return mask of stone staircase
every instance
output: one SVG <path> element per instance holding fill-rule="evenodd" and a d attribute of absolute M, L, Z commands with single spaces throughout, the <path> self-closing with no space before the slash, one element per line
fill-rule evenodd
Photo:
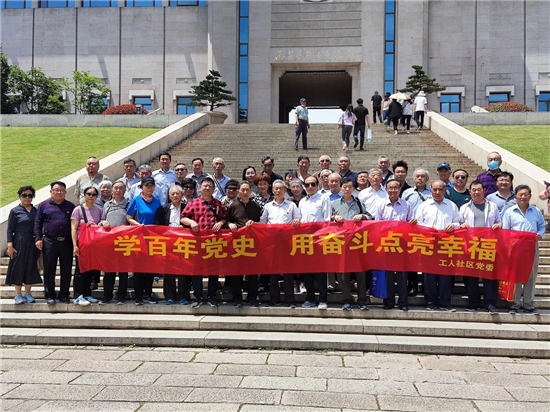
<path fill-rule="evenodd" d="M 136 307 L 131 300 L 124 305 L 96 305 L 82 307 L 71 304 L 45 305 L 41 286 L 35 287 L 32 294 L 39 300 L 34 304 L 14 305 L 14 287 L 4 285 L 8 259 L 0 258 L 0 323 L 2 344 L 91 345 L 139 345 L 180 347 L 273 348 L 379 351 L 436 354 L 535 357 L 550 358 L 550 241 L 542 241 L 535 304 L 542 314 L 535 316 L 521 313 L 514 316 L 507 313 L 508 302 L 500 300 L 498 304 L 501 312 L 495 316 L 485 312 L 471 313 L 462 310 L 467 304 L 462 278 L 457 276 L 452 303 L 459 310 L 454 313 L 425 311 L 423 295 L 409 298 L 410 312 L 382 310 L 380 300 L 372 299 L 370 311 L 342 311 L 339 293 L 329 294 L 329 310 L 278 307 L 234 308 L 231 302 L 231 294 L 219 291 L 220 307 L 192 309 L 188 306 L 163 304 L 162 279 L 154 284 L 154 293 L 162 300 L 159 304 Z M 308 154 L 312 163 L 310 172 L 317 170 L 317 158 L 325 153 L 332 157 L 334 170 L 341 152 L 340 134 L 335 125 L 313 125 L 309 134 L 309 148 L 307 152 L 293 150 L 293 125 L 211 125 L 172 149 L 173 163 L 184 160 L 188 165 L 193 157 L 205 158 L 205 171 L 210 172 L 210 160 L 221 154 L 227 164 L 226 175 L 240 180 L 244 166 L 253 165 L 260 171 L 260 160 L 265 155 L 275 156 L 275 171 L 280 174 L 290 168 L 295 169 L 298 154 Z M 366 151 L 348 150 L 354 172 L 375 166 L 379 154 L 387 154 L 392 161 L 403 159 L 409 163 L 409 184 L 415 167 L 426 167 L 434 177 L 436 165 L 443 160 L 449 162 L 453 168 L 465 168 L 473 177 L 483 170 L 428 130 L 395 136 L 380 125 L 374 125 L 373 141 L 365 144 Z M 93 292 L 96 298 L 102 298 L 101 288 Z M 297 295 L 297 302 L 304 302 L 304 295 Z M 265 302 L 268 296 L 260 294 L 260 300 Z M 159 167 L 157 162 L 151 162 L 154 169 Z"/>

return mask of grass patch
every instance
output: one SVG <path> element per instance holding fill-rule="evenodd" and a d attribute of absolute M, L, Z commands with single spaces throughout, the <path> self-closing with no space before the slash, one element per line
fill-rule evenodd
<path fill-rule="evenodd" d="M 53 181 L 68 175 L 85 166 L 85 160 L 92 155 L 101 159 L 158 131 L 160 129 L 99 127 L 5 127 L 0 129 L 1 138 L 0 169 L 1 182 L 0 187 L 0 204 L 5 205 L 17 199 L 17 189 L 24 185 L 32 185 L 37 190 Z M 120 175 L 124 174 L 121 167 Z M 109 176 L 113 178 L 121 176 Z"/>
<path fill-rule="evenodd" d="M 550 147 L 550 126 L 546 125 L 524 125 L 519 126 L 465 126 L 465 128 L 512 152 L 517 155 L 549 172 L 550 170 L 550 159 L 548 155 Z"/>

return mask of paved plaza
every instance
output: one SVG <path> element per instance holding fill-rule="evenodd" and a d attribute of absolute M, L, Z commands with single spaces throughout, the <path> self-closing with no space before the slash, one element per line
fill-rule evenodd
<path fill-rule="evenodd" d="M 442 356 L 412 354 L 262 350 L 226 350 L 198 348 L 97 347 L 4 346 L 1 350 L 1 411 L 130 411 L 150 412 L 155 411 L 288 412 L 379 411 L 545 411 L 550 410 L 550 360 L 498 357 Z"/>

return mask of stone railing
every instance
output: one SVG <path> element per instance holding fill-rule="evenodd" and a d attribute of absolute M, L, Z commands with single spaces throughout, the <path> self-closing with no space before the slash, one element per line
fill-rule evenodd
<path fill-rule="evenodd" d="M 550 112 L 521 112 L 491 113 L 448 113 L 440 114 L 444 117 L 461 126 L 468 125 L 550 125 Z"/>
<path fill-rule="evenodd" d="M 514 186 L 521 184 L 526 184 L 530 186 L 532 190 L 532 196 L 531 203 L 536 205 L 541 209 L 546 210 L 546 202 L 539 199 L 538 194 L 545 189 L 543 181 L 550 181 L 550 173 L 507 150 L 472 132 L 455 123 L 447 118 L 435 112 L 427 112 L 427 126 L 435 133 L 452 146 L 484 168 L 487 168 L 487 155 L 491 152 L 495 151 L 500 153 L 503 160 L 501 169 L 509 172 L 514 175 Z M 475 116 L 486 115 L 477 113 L 471 115 Z"/>
<path fill-rule="evenodd" d="M 148 162 L 159 154 L 184 140 L 213 121 L 220 123 L 220 116 L 206 112 L 201 112 L 187 117 L 143 139 L 100 160 L 100 172 L 115 180 L 123 175 L 123 160 L 129 157 L 133 158 L 138 165 Z M 3 255 L 6 247 L 7 220 L 11 209 L 19 204 L 18 200 L 0 208 L 0 250 Z M 74 195 L 75 185 L 78 178 L 86 173 L 85 167 L 73 173 L 59 179 L 67 185 L 67 200 L 75 202 L 76 198 Z M 37 205 L 50 197 L 50 185 L 37 190 L 34 204 Z M 19 117 L 28 118 L 27 114 Z M 118 116 L 104 116 L 108 117 L 120 117 Z M 81 162 L 85 164 L 85 158 Z"/>
<path fill-rule="evenodd" d="M 76 115 L 72 114 L 60 115 L 41 115 L 26 114 L 22 115 L 0 115 L 0 126 L 3 127 L 105 127 L 125 127 L 148 128 L 165 128 L 188 117 L 188 115 L 164 115 L 156 114 L 151 116 L 143 115 Z"/>

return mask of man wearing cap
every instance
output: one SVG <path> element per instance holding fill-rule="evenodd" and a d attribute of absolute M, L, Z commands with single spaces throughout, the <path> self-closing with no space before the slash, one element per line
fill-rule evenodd
<path fill-rule="evenodd" d="M 296 124 L 295 131 L 296 132 L 295 139 L 295 144 L 294 146 L 295 150 L 298 150 L 298 144 L 301 133 L 302 136 L 302 142 L 303 150 L 307 150 L 307 136 L 308 130 L 310 126 L 309 123 L 308 110 L 306 106 L 306 99 L 301 97 L 300 102 L 300 106 L 296 107 L 295 116 Z"/>
<path fill-rule="evenodd" d="M 442 162 L 438 164 L 437 169 L 438 178 L 445 183 L 445 187 L 447 191 L 454 187 L 454 184 L 450 181 L 451 171 L 451 167 L 449 163 L 445 162 Z"/>
<path fill-rule="evenodd" d="M 356 148 L 358 144 L 358 136 L 360 133 L 360 150 L 363 150 L 365 131 L 365 121 L 368 126 L 370 130 L 370 125 L 369 114 L 368 110 L 363 104 L 363 100 L 364 99 L 360 98 L 356 100 L 358 104 L 353 110 L 353 112 L 356 116 L 356 120 L 353 134 L 354 142 L 355 140 L 354 148 Z"/>
<path fill-rule="evenodd" d="M 477 180 L 481 181 L 486 189 L 485 190 L 485 195 L 487 196 L 498 191 L 497 182 L 497 176 L 501 171 L 500 167 L 502 163 L 502 159 L 501 155 L 497 152 L 492 152 L 488 154 L 487 159 L 488 170 L 482 173 L 477 176 Z"/>
<path fill-rule="evenodd" d="M 381 110 L 382 106 L 382 97 L 380 96 L 378 91 L 375 91 L 373 96 L 371 98 L 371 108 L 373 112 L 373 123 L 375 123 L 376 125 L 377 115 L 379 120 L 381 124 L 382 122 Z"/>
<path fill-rule="evenodd" d="M 415 121 L 417 125 L 417 130 L 423 129 L 424 117 L 425 112 L 428 108 L 428 106 L 424 91 L 420 91 L 415 98 L 414 103 L 414 108 L 413 106 L 414 111 Z"/>

